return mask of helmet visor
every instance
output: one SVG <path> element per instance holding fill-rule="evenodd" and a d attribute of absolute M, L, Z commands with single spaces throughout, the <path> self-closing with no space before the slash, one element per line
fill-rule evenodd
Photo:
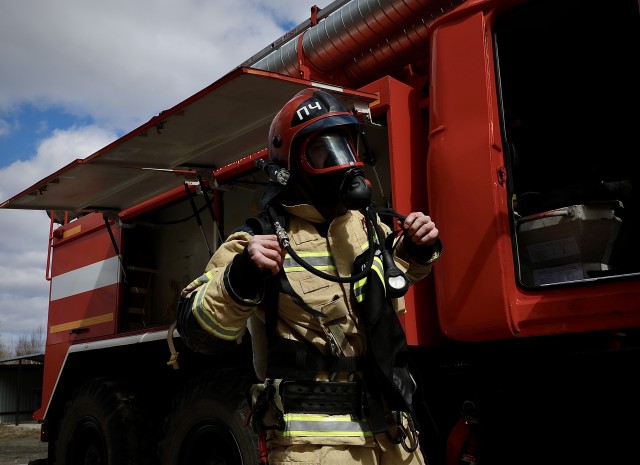
<path fill-rule="evenodd" d="M 361 165 L 356 155 L 348 138 L 340 133 L 330 132 L 318 135 L 312 138 L 307 144 L 305 150 L 305 156 L 308 166 L 314 171 L 330 171 L 347 166 Z"/>

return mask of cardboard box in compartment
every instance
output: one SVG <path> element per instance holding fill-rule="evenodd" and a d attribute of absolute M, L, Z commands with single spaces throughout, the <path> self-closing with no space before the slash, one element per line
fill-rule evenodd
<path fill-rule="evenodd" d="M 524 285 L 533 286 L 573 281 L 578 281 L 599 276 L 610 269 L 610 260 L 612 248 L 620 227 L 621 221 L 614 213 L 619 205 L 618 201 L 569 206 L 521 218 L 517 222 L 517 239 L 521 278 Z"/>

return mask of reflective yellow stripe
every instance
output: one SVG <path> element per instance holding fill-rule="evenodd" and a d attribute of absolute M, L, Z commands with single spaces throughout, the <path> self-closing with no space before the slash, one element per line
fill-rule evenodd
<path fill-rule="evenodd" d="M 276 431 L 275 433 L 283 437 L 300 437 L 304 436 L 327 437 L 369 437 L 373 435 L 366 421 L 353 420 L 350 415 L 327 415 L 311 414 L 289 413 L 284 415 L 285 427 L 284 431 Z"/>
<path fill-rule="evenodd" d="M 63 235 L 62 238 L 65 239 L 74 235 L 79 234 L 82 230 L 81 225 L 74 227 L 69 229 L 65 231 L 63 231 Z"/>
<path fill-rule="evenodd" d="M 297 255 L 304 260 L 308 264 L 316 269 L 326 271 L 336 269 L 332 256 L 329 252 L 302 252 Z M 290 272 L 303 271 L 306 269 L 301 266 L 287 253 L 283 265 L 285 272 Z"/>
<path fill-rule="evenodd" d="M 366 289 L 365 287 L 367 279 L 366 277 L 354 283 L 353 287 L 353 291 L 357 301 L 362 302 L 364 298 Z"/>
<path fill-rule="evenodd" d="M 225 340 L 236 340 L 242 333 L 245 327 L 228 327 L 221 324 L 214 317 L 204 306 L 203 302 L 207 289 L 212 282 L 212 276 L 209 272 L 197 279 L 200 280 L 207 279 L 201 287 L 197 291 L 192 304 L 192 311 L 196 319 L 205 330 L 219 338 Z"/>
<path fill-rule="evenodd" d="M 210 282 L 213 278 L 213 272 L 209 271 L 197 278 L 192 282 L 192 284 L 201 285 Z"/>
<path fill-rule="evenodd" d="M 367 279 L 366 277 L 354 283 L 353 290 L 354 294 L 358 302 L 362 302 L 366 294 L 366 283 Z M 384 286 L 383 269 L 383 264 L 381 259 L 377 254 L 374 258 L 372 265 L 372 269 L 376 272 Z"/>
<path fill-rule="evenodd" d="M 382 260 L 377 254 L 374 258 L 373 265 L 372 263 L 372 268 L 377 274 L 384 286 L 384 269 Z"/>
<path fill-rule="evenodd" d="M 49 332 L 52 333 L 71 330 L 76 328 L 90 326 L 112 321 L 113 321 L 114 317 L 114 313 L 105 313 L 97 316 L 73 321 L 66 323 L 51 326 Z"/>
<path fill-rule="evenodd" d="M 334 261 L 331 254 L 328 250 L 327 252 L 302 252 L 298 253 L 298 256 L 303 259 L 306 263 L 319 270 L 326 271 L 335 271 L 336 269 Z M 285 272 L 292 272 L 303 271 L 306 269 L 301 266 L 287 253 L 283 265 Z M 361 247 L 363 251 L 368 249 L 368 243 L 363 243 Z"/>

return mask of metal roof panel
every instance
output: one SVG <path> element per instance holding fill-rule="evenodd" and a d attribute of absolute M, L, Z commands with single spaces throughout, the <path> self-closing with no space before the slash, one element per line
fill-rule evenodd
<path fill-rule="evenodd" d="M 75 212 L 110 210 L 123 210 L 182 184 L 184 180 L 178 170 L 216 170 L 265 148 L 271 120 L 286 101 L 303 88 L 313 86 L 325 88 L 350 106 L 366 107 L 376 99 L 374 95 L 249 68 L 238 68 L 219 80 L 170 109 L 161 113 L 146 123 L 86 158 L 73 162 L 1 204 L 1 208 L 44 210 L 65 210 Z"/>

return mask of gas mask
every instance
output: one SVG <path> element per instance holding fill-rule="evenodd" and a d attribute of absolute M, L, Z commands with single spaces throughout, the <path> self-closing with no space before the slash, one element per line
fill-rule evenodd
<path fill-rule="evenodd" d="M 298 172 L 300 188 L 297 193 L 307 197 L 306 201 L 317 207 L 323 215 L 328 219 L 344 214 L 348 210 L 360 210 L 369 206 L 371 201 L 371 185 L 364 172 L 362 162 L 358 159 L 350 139 L 342 130 L 331 130 L 308 138 L 301 148 L 300 164 L 293 169 Z"/>
<path fill-rule="evenodd" d="M 340 190 L 339 201 L 347 210 L 361 210 L 369 206 L 371 202 L 371 185 L 363 170 L 359 168 L 351 168 L 345 172 Z"/>

